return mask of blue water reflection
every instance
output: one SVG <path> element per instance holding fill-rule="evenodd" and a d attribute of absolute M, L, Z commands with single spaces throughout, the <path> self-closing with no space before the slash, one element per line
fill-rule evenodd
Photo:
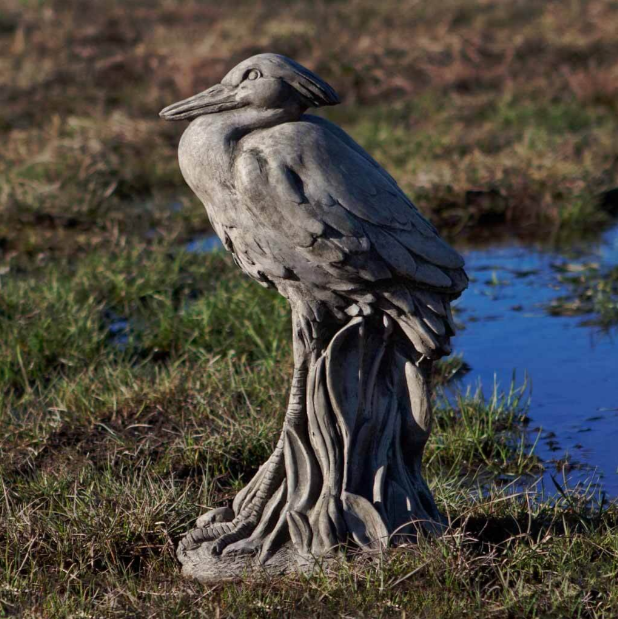
<path fill-rule="evenodd" d="M 568 253 L 525 246 L 516 242 L 464 252 L 468 272 L 473 279 L 469 289 L 457 303 L 459 319 L 466 327 L 455 338 L 455 352 L 461 352 L 472 369 L 460 382 L 462 387 L 477 386 L 479 379 L 488 394 L 496 378 L 504 389 L 508 388 L 515 369 L 521 381 L 525 370 L 531 382 L 530 428 L 544 429 L 536 452 L 549 463 L 567 457 L 586 468 L 573 471 L 568 475 L 574 482 L 589 477 L 595 470 L 601 478 L 601 486 L 611 496 L 618 497 L 618 332 L 604 333 L 592 327 L 581 326 L 582 317 L 549 317 L 543 306 L 565 291 L 558 281 L 555 266 L 569 262 L 598 262 L 602 265 L 618 265 L 618 228 L 613 228 L 597 243 L 570 247 Z"/>

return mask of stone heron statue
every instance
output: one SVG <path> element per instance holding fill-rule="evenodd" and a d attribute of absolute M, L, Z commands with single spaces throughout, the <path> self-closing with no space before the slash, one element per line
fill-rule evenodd
<path fill-rule="evenodd" d="M 181 542 L 177 553 L 186 574 L 207 582 L 236 577 L 259 566 L 275 572 L 295 571 L 347 544 L 372 549 L 413 537 L 422 529 L 434 530 L 443 523 L 421 471 L 421 457 L 431 429 L 431 371 L 433 361 L 451 352 L 449 341 L 455 330 L 449 303 L 468 286 L 462 257 L 447 245 L 384 169 L 338 126 L 320 117 L 305 114 L 306 109 L 339 104 L 337 93 L 325 81 L 288 57 L 267 53 L 251 57 L 234 67 L 217 86 L 161 110 L 165 120 L 193 120 L 180 140 L 179 160 L 184 179 L 204 204 L 213 227 L 240 269 L 264 286 L 274 288 L 288 300 L 292 310 L 294 373 L 284 425 L 274 452 L 233 502 L 233 508 L 220 508 L 203 515 Z"/>

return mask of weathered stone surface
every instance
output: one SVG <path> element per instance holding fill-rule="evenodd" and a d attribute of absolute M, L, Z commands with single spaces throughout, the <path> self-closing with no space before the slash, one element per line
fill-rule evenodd
<path fill-rule="evenodd" d="M 213 227 L 242 270 L 264 286 L 273 287 L 288 299 L 292 310 L 295 370 L 285 422 L 274 453 L 229 507 L 204 515 L 180 543 L 178 554 L 185 574 L 209 582 L 260 574 L 310 570 L 345 546 L 373 550 L 417 536 L 419 530 L 438 531 L 443 522 L 421 473 L 422 452 L 431 430 L 431 363 L 450 351 L 450 337 L 455 333 L 449 304 L 468 286 L 461 256 L 444 242 L 384 169 L 340 128 L 324 119 L 304 114 L 308 108 L 339 103 L 336 92 L 320 78 L 292 60 L 273 54 L 259 54 L 239 64 L 216 86 L 162 110 L 161 117 L 171 120 L 194 119 L 182 137 L 178 157 L 185 180 L 204 203 Z"/>

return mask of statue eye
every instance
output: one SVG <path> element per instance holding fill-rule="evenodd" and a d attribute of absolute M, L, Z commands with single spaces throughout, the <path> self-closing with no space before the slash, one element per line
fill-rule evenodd
<path fill-rule="evenodd" d="M 250 70 L 246 77 L 246 79 L 251 80 L 255 80 L 261 77 L 261 72 L 256 69 L 252 69 L 254 70 Z"/>

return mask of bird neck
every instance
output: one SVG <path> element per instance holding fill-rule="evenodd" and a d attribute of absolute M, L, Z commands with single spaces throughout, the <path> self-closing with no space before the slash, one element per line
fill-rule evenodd
<path fill-rule="evenodd" d="M 228 224 L 233 225 L 234 210 L 228 207 L 215 209 L 214 205 L 221 204 L 223 199 L 218 187 L 233 187 L 234 159 L 239 143 L 243 137 L 254 131 L 268 128 L 298 119 L 302 116 L 304 109 L 291 109 L 269 110 L 247 107 L 223 113 L 201 116 L 195 119 L 183 134 L 179 148 L 179 159 L 181 171 L 188 184 L 204 203 L 214 224 L 216 220 L 229 219 Z"/>
<path fill-rule="evenodd" d="M 232 148 L 244 137 L 251 132 L 262 129 L 267 129 L 283 123 L 298 120 L 306 109 L 294 106 L 280 109 L 261 109 L 253 107 L 245 107 L 226 113 L 218 115 L 220 117 L 221 127 L 225 135 L 225 142 Z"/>
<path fill-rule="evenodd" d="M 298 120 L 302 115 L 304 108 L 267 109 L 260 109 L 252 107 L 247 107 L 222 113 L 200 116 L 192 122 L 181 141 L 181 168 L 183 167 L 182 154 L 187 151 L 191 151 L 190 159 L 198 152 L 203 166 L 207 162 L 211 174 L 220 182 L 230 182 L 229 176 L 232 172 L 235 153 L 238 145 L 242 138 L 255 131 L 270 128 L 283 123 Z M 188 147 L 191 143 L 191 148 L 183 148 L 183 141 Z"/>

